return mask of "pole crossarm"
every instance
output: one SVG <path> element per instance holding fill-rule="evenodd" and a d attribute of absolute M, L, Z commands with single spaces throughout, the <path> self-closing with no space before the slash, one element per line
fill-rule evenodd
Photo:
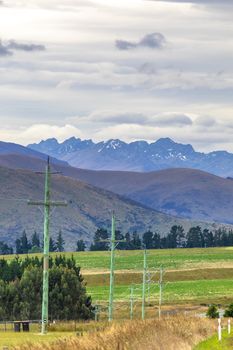
<path fill-rule="evenodd" d="M 36 201 L 28 200 L 27 203 L 29 205 L 33 205 L 37 206 L 35 205 L 42 206 L 54 206 L 58 207 L 59 206 L 63 206 L 63 207 L 68 205 L 69 204 L 65 201 L 47 201 L 49 202 L 41 201 Z"/>

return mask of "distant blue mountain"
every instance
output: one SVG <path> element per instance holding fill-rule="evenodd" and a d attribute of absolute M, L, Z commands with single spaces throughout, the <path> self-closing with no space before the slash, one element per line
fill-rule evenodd
<path fill-rule="evenodd" d="M 127 143 L 117 139 L 95 143 L 91 140 L 83 140 L 73 137 L 60 144 L 55 138 L 48 139 L 37 144 L 31 144 L 27 147 L 32 150 L 48 154 L 54 157 L 67 162 L 72 166 L 85 169 L 100 170 L 113 170 L 138 171 L 145 172 L 165 169 L 170 168 L 189 168 L 198 169 L 224 177 L 233 176 L 233 154 L 223 151 L 218 151 L 207 153 L 196 152 L 190 144 L 185 145 L 175 142 L 169 138 L 162 138 L 153 143 L 149 143 L 145 141 L 138 141 Z"/>

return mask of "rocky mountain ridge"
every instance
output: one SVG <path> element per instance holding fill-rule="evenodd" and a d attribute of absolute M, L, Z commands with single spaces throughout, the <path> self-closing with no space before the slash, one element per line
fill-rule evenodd
<path fill-rule="evenodd" d="M 188 168 L 201 170 L 224 177 L 233 176 L 233 154 L 226 151 L 216 151 L 208 153 L 196 152 L 190 144 L 184 144 L 178 143 L 168 138 L 162 138 L 152 143 L 145 141 L 136 141 L 129 143 L 116 139 L 95 143 L 91 140 L 83 140 L 73 137 L 61 143 L 54 138 L 28 145 L 29 149 L 48 154 L 54 157 L 67 162 L 72 166 L 85 169 L 98 170 L 109 170 L 132 171 L 146 172 L 172 168 Z"/>

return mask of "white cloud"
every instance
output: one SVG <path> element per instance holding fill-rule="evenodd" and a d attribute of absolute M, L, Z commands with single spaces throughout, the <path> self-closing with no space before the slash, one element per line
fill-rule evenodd
<path fill-rule="evenodd" d="M 63 126 L 44 124 L 34 124 L 27 128 L 13 129 L 7 129 L 1 128 L 0 133 L 0 140 L 5 141 L 17 142 L 21 144 L 26 145 L 30 143 L 37 142 L 43 139 L 54 137 L 58 139 L 59 141 L 63 141 L 71 136 L 82 137 L 82 134 L 79 129 L 73 126 L 68 124 Z"/>
<path fill-rule="evenodd" d="M 210 148 L 225 147 L 232 149 L 228 136 L 232 131 L 232 116 L 233 70 L 232 66 L 233 44 L 233 22 L 226 20 L 228 10 L 212 11 L 213 6 L 203 7 L 188 3 L 157 2 L 140 0 L 84 0 L 7 0 L 7 6 L 1 6 L 0 17 L 2 38 L 7 41 L 12 40 L 21 43 L 37 43 L 45 46 L 46 50 L 33 55 L 20 51 L 15 51 L 13 56 L 0 56 L 0 105 L 1 139 L 26 143 L 53 136 L 63 139 L 72 135 L 97 138 L 119 137 L 125 140 L 141 138 L 151 140 L 164 136 L 169 136 L 185 143 L 193 142 L 195 146 L 205 149 Z M 160 50 L 141 49 L 137 50 L 116 50 L 115 40 L 121 38 L 137 43 L 149 33 L 162 33 L 166 39 L 166 49 Z M 225 141 L 223 135 L 227 135 Z"/>

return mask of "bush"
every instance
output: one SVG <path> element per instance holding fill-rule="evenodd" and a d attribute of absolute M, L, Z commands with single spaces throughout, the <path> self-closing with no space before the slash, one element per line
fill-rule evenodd
<path fill-rule="evenodd" d="M 225 317 L 233 317 L 233 303 L 231 303 L 225 311 L 224 316 Z"/>
<path fill-rule="evenodd" d="M 206 315 L 207 317 L 212 319 L 219 318 L 219 313 L 216 305 L 210 305 L 207 311 Z"/>

